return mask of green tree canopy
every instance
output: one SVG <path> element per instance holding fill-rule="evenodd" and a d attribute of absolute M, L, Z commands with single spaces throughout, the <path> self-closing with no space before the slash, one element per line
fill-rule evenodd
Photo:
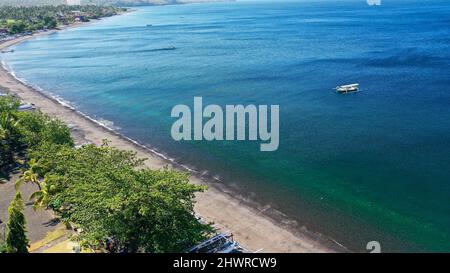
<path fill-rule="evenodd" d="M 17 147 L 19 145 L 18 141 L 19 121 L 18 115 L 17 108 L 19 104 L 17 100 L 16 100 L 11 97 L 0 97 L 0 169 L 8 165 L 13 161 L 13 157 Z"/>
<path fill-rule="evenodd" d="M 190 184 L 186 173 L 170 170 L 150 170 L 142 167 L 142 160 L 137 159 L 134 153 L 118 150 L 105 144 L 101 148 L 91 144 L 78 149 L 63 148 L 57 149 L 44 146 L 37 150 L 34 154 L 45 171 L 44 177 L 45 187 L 38 196 L 59 213 L 64 221 L 75 223 L 82 231 L 78 238 L 84 246 L 95 248 L 99 246 L 99 242 L 103 242 L 110 237 L 118 249 L 129 252 L 143 251 L 150 252 L 180 252 L 204 238 L 211 230 L 211 226 L 200 223 L 194 214 L 194 194 L 205 189 L 201 186 Z"/>
<path fill-rule="evenodd" d="M 24 205 L 20 191 L 17 191 L 14 198 L 11 203 L 8 209 L 9 219 L 7 225 L 6 251 L 10 253 L 27 253 L 28 251 L 27 247 L 29 242 L 26 236 L 26 224 L 25 217 L 23 213 Z"/>
<path fill-rule="evenodd" d="M 22 20 L 9 20 L 7 23 L 7 27 L 9 32 L 13 34 L 15 34 L 23 32 L 26 30 L 27 26 Z"/>
<path fill-rule="evenodd" d="M 0 169 L 4 168 L 9 165 L 14 163 L 14 159 L 18 157 L 26 157 L 26 151 L 35 149 L 35 147 L 44 143 L 49 143 L 57 145 L 65 145 L 73 148 L 73 141 L 71 137 L 69 128 L 59 120 L 53 119 L 46 115 L 39 112 L 18 112 L 19 101 L 11 96 L 6 97 L 0 97 Z"/>

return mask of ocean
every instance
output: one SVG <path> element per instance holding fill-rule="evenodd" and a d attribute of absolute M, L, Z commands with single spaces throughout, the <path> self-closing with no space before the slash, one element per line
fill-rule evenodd
<path fill-rule="evenodd" d="M 363 0 L 348 1 L 240 2 L 140 7 L 133 12 L 34 39 L 15 46 L 15 53 L 1 54 L 2 62 L 20 79 L 64 101 L 92 118 L 187 167 L 214 178 L 212 183 L 232 189 L 241 197 L 280 212 L 297 228 L 306 228 L 333 239 L 353 251 L 366 252 L 367 241 L 378 241 L 385 252 L 410 251 L 450 252 L 450 4 L 447 0 L 416 1 L 385 0 L 378 6 L 370 6 Z M 280 146 L 276 152 L 260 152 L 258 141 L 173 141 L 170 134 L 172 124 L 171 109 L 178 104 L 192 105 L 194 96 L 202 96 L 204 104 L 280 105 Z M 360 83 L 361 93 L 338 95 L 333 88 L 347 83 Z"/>

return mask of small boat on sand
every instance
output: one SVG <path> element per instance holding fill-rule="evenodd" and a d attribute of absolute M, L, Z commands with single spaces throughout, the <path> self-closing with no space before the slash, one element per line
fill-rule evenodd
<path fill-rule="evenodd" d="M 191 248 L 186 251 L 188 253 L 243 253 L 250 252 L 241 246 L 240 246 L 238 242 L 234 241 L 232 234 L 225 233 L 221 233 Z"/>
<path fill-rule="evenodd" d="M 347 93 L 358 92 L 359 90 L 359 85 L 357 82 L 356 84 L 352 84 L 346 85 L 338 86 L 335 88 L 338 93 Z"/>
<path fill-rule="evenodd" d="M 22 104 L 16 109 L 20 112 L 25 111 L 32 111 L 36 109 L 35 105 L 33 104 Z"/>

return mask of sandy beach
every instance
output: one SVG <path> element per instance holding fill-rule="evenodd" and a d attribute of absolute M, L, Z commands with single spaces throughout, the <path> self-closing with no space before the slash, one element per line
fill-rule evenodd
<path fill-rule="evenodd" d="M 198 195 L 195 210 L 204 220 L 214 222 L 220 230 L 232 232 L 236 240 L 245 247 L 252 251 L 265 252 L 340 252 L 347 250 L 329 239 L 305 229 L 295 222 L 289 221 L 280 214 L 280 217 L 269 217 L 268 215 L 274 215 L 273 209 L 269 214 L 270 207 L 263 207 L 237 197 L 225 188 L 217 187 L 218 182 L 212 183 L 193 172 L 191 179 L 191 183 L 204 184 L 210 186 L 207 191 Z M 150 168 L 161 168 L 165 166 L 179 168 L 158 155 L 121 135 L 104 127 L 73 109 L 63 105 L 54 99 L 22 83 L 16 79 L 4 68 L 0 68 L 0 87 L 19 96 L 25 103 L 32 103 L 43 112 L 63 121 L 72 129 L 73 136 L 78 144 L 88 142 L 99 144 L 105 139 L 109 140 L 112 146 L 122 149 L 135 151 L 140 158 L 147 158 L 146 166 Z M 0 44 L 0 50 L 40 35 L 46 35 L 55 31 L 50 31 L 32 36 L 22 37 Z M 21 54 L 17 50 L 14 54 Z"/>

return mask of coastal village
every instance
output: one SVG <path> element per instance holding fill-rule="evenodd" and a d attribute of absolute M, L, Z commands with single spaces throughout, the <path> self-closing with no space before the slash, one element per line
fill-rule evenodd
<path fill-rule="evenodd" d="M 76 2 L 68 1 L 72 4 L 52 7 L 2 7 L 0 10 L 0 42 L 15 39 L 19 37 L 46 32 L 53 30 L 59 30 L 74 24 L 79 23 L 87 22 L 105 17 L 113 16 L 125 12 L 127 9 L 107 6 L 84 6 L 76 5 Z"/>

